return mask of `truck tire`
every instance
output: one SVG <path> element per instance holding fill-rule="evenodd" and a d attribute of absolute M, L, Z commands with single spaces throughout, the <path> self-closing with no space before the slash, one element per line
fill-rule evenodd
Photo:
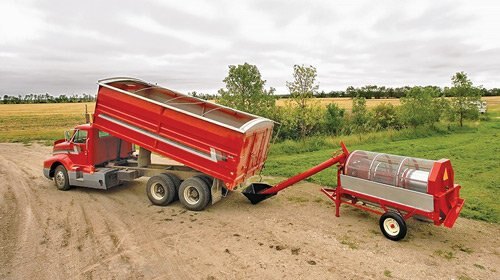
<path fill-rule="evenodd" d="M 211 198 L 210 187 L 203 179 L 197 176 L 194 176 L 184 181 L 180 186 L 178 194 L 180 202 L 188 209 L 194 211 L 200 211 L 204 209 L 209 203 Z"/>
<path fill-rule="evenodd" d="M 171 179 L 174 184 L 175 190 L 174 194 L 174 198 L 173 201 L 179 200 L 178 199 L 178 192 L 181 182 L 181 181 L 176 175 L 169 173 L 161 173 L 166 176 L 167 176 Z"/>
<path fill-rule="evenodd" d="M 58 165 L 55 170 L 54 173 L 54 182 L 58 190 L 65 191 L 69 190 L 71 186 L 69 184 L 69 179 L 68 174 L 66 168 L 62 165 Z"/>
<path fill-rule="evenodd" d="M 407 231 L 407 227 L 405 222 L 403 218 L 399 213 L 393 212 L 385 212 L 381 217 L 379 221 L 379 225 L 381 230 L 385 237 L 393 241 L 398 241 L 402 239 L 406 236 Z"/>
<path fill-rule="evenodd" d="M 196 177 L 200 178 L 210 187 L 211 187 L 213 183 L 213 179 L 207 175 L 195 175 L 197 176 L 193 176 Z"/>
<path fill-rule="evenodd" d="M 166 174 L 160 174 L 150 178 L 147 183 L 146 188 L 147 195 L 150 201 L 155 205 L 166 206 L 174 200 L 176 191 L 175 184 L 171 177 Z"/>

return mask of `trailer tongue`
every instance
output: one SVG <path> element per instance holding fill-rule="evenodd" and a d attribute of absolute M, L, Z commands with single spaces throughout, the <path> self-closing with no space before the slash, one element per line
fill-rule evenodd
<path fill-rule="evenodd" d="M 442 225 L 452 228 L 464 204 L 464 199 L 459 197 L 460 186 L 454 183 L 454 174 L 450 161 L 446 159 L 436 161 L 364 151 L 349 152 L 343 143 L 341 143 L 341 150 L 326 161 L 304 172 L 283 181 L 273 186 L 263 183 L 254 183 L 244 190 L 243 194 L 249 199 L 252 204 L 256 204 L 275 195 L 280 191 L 329 167 L 338 164 L 337 173 L 337 187 L 333 189 L 329 188 L 321 188 L 322 192 L 335 203 L 336 217 L 340 216 L 340 204 L 348 204 L 357 208 L 381 215 L 379 223 L 381 231 L 389 239 L 396 241 L 405 237 L 407 230 L 405 220 L 414 216 L 431 221 L 436 225 Z"/>

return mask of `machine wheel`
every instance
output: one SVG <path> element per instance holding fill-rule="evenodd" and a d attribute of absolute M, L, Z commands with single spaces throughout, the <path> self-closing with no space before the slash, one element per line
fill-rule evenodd
<path fill-rule="evenodd" d="M 385 212 L 381 217 L 379 221 L 380 228 L 385 237 L 391 240 L 396 241 L 403 239 L 406 235 L 407 231 L 407 227 L 405 222 L 403 218 L 399 213 L 393 212 Z"/>
<path fill-rule="evenodd" d="M 58 165 L 55 170 L 54 173 L 54 182 L 56 186 L 59 190 L 66 191 L 70 189 L 69 180 L 68 174 L 66 168 L 62 165 Z"/>
<path fill-rule="evenodd" d="M 169 175 L 165 174 L 160 174 L 150 178 L 147 183 L 146 189 L 147 195 L 149 199 L 152 203 L 156 205 L 165 206 L 172 202 L 174 199 L 176 191 L 175 184 Z"/>
<path fill-rule="evenodd" d="M 194 176 L 184 181 L 180 186 L 178 194 L 180 202 L 188 209 L 194 211 L 200 211 L 204 209 L 209 203 L 211 198 L 210 187 L 203 179 L 197 176 Z"/>

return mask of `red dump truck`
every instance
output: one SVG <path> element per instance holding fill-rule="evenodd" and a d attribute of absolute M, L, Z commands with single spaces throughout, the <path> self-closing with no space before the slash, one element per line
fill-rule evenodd
<path fill-rule="evenodd" d="M 267 119 L 183 94 L 133 78 L 112 78 L 98 81 L 99 86 L 93 122 L 75 127 L 73 131 L 65 133 L 65 138 L 55 142 L 52 156 L 44 162 L 44 174 L 47 178 L 52 179 L 60 190 L 67 190 L 72 186 L 107 189 L 143 176 L 150 177 L 147 183 L 147 194 L 152 203 L 158 205 L 166 205 L 178 198 L 185 207 L 191 210 L 202 210 L 210 203 L 218 202 L 224 193 L 234 189 L 248 178 L 260 171 L 266 160 L 274 123 Z M 173 159 L 183 165 L 163 165 L 151 163 L 151 152 Z M 134 144 L 140 147 L 137 155 Z"/>

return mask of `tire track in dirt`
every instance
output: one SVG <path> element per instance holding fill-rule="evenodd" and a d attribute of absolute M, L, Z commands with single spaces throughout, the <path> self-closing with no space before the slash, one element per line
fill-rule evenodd
<path fill-rule="evenodd" d="M 141 237 L 146 237 L 150 234 L 149 231 L 143 232 L 142 229 L 147 228 L 147 224 L 152 220 L 142 218 L 136 219 L 137 213 L 122 207 L 131 203 L 137 204 L 137 201 L 126 201 L 113 197 L 117 193 L 112 191 L 105 196 L 102 195 L 96 191 L 87 190 L 81 192 L 88 192 L 87 195 L 94 201 L 99 202 L 93 209 L 94 215 L 98 215 L 101 230 L 99 234 L 101 242 L 100 247 L 106 248 L 106 254 L 100 260 L 90 264 L 81 270 L 83 275 L 100 267 L 107 267 L 116 265 L 121 262 L 122 268 L 135 278 L 140 278 L 144 276 L 136 268 L 143 266 L 147 259 L 155 255 L 155 251 L 148 248 L 149 243 L 144 242 Z M 116 207 L 122 208 L 122 211 L 116 213 Z M 135 195 L 134 200 L 138 200 Z"/>
<path fill-rule="evenodd" d="M 0 267 L 7 267 L 10 265 L 15 254 L 17 241 L 19 218 L 16 214 L 18 211 L 18 207 L 16 198 L 10 186 L 6 186 L 8 187 L 0 189 L 0 245 L 0 251 L 2 252 L 0 255 Z M 7 277 L 11 272 L 0 269 L 0 278 Z M 6 182 L 5 172 L 0 174 L 0 181 Z M 5 170 L 2 162 L 4 162 L 3 158 L 0 158 L 0 170 Z"/>
<path fill-rule="evenodd" d="M 35 212 L 33 208 L 38 204 L 29 190 L 30 179 L 27 177 L 24 169 L 18 167 L 16 160 L 18 157 L 6 151 L 1 151 L 1 167 L 7 175 L 3 181 L 7 188 L 11 193 L 10 200 L 14 205 L 8 211 L 17 218 L 12 220 L 16 222 L 8 226 L 6 230 L 11 232 L 6 234 L 11 237 L 9 242 L 13 245 L 9 247 L 15 250 L 14 252 L 10 251 L 6 254 L 11 255 L 11 261 L 10 265 L 14 267 L 32 267 L 36 270 L 40 270 L 38 265 L 31 260 L 20 257 L 18 252 L 24 252 L 37 247 L 38 237 L 43 235 L 40 231 L 40 223 L 38 223 L 41 216 L 41 212 Z M 15 234 L 15 239 L 11 236 Z"/>

